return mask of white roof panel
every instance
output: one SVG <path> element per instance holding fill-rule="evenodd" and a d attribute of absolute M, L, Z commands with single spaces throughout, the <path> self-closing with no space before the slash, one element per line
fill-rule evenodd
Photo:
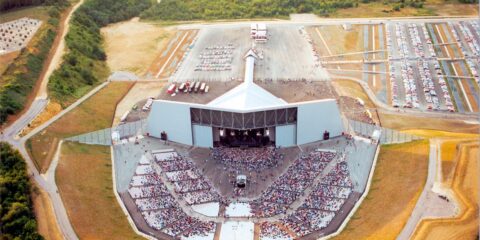
<path fill-rule="evenodd" d="M 207 106 L 236 110 L 247 110 L 259 108 L 265 108 L 286 105 L 288 104 L 282 99 L 275 96 L 269 92 L 254 83 L 245 82 L 219 97 L 207 104 Z"/>

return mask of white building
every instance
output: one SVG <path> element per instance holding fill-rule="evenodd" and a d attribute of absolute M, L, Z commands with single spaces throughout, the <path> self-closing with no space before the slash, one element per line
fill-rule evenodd
<path fill-rule="evenodd" d="M 288 103 L 282 99 L 275 96 L 253 82 L 255 60 L 257 56 L 251 49 L 245 56 L 246 64 L 244 82 L 217 98 L 206 104 L 200 104 L 170 101 L 166 100 L 155 100 L 152 105 L 152 109 L 148 118 L 147 131 L 150 136 L 160 138 L 162 132 L 166 133 L 168 140 L 188 145 L 203 147 L 212 147 L 218 144 L 225 144 L 233 146 L 274 144 L 278 146 L 286 147 L 304 144 L 324 139 L 324 133 L 328 132 L 330 137 L 340 136 L 344 130 L 340 111 L 336 99 L 330 99 L 293 103 Z"/>

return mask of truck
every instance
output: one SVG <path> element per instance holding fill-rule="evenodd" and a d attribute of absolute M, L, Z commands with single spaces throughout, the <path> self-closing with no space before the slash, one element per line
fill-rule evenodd
<path fill-rule="evenodd" d="M 194 92 L 198 92 L 200 86 L 200 82 L 198 81 L 196 81 L 194 87 Z"/>
<path fill-rule="evenodd" d="M 168 87 L 167 92 L 169 94 L 173 94 L 174 93 L 176 88 L 176 84 L 172 83 L 174 84 L 172 84 Z"/>

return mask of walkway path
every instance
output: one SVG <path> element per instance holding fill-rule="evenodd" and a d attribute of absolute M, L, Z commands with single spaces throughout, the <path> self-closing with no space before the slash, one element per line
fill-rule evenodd
<path fill-rule="evenodd" d="M 85 0 L 80 0 L 71 10 L 65 20 L 64 25 L 63 31 L 55 52 L 43 77 L 40 79 L 41 83 L 40 88 L 37 94 L 37 99 L 48 99 L 47 85 L 48 86 L 49 79 L 54 70 L 59 67 L 62 61 L 62 58 L 65 52 L 65 37 L 69 30 L 69 23 L 73 14 L 84 1 Z"/>
<path fill-rule="evenodd" d="M 438 218 L 451 217 L 455 216 L 458 209 L 458 207 L 453 195 L 448 190 L 440 186 L 442 181 L 441 172 L 442 174 L 441 165 L 441 149 L 442 139 L 431 138 L 430 141 L 430 148 L 427 180 L 422 192 L 405 226 L 397 238 L 399 240 L 405 240 L 410 239 L 420 221 L 425 218 Z M 444 196 L 448 196 L 449 201 L 445 201 L 439 197 L 440 195 Z"/>
<path fill-rule="evenodd" d="M 29 173 L 35 181 L 38 187 L 42 188 L 48 194 L 52 208 L 56 217 L 56 221 L 65 239 L 74 240 L 78 238 L 68 218 L 64 205 L 54 181 L 55 180 L 54 173 L 50 173 L 50 178 L 44 175 L 40 175 L 34 163 L 25 149 L 25 144 L 26 140 L 46 127 L 72 109 L 99 90 L 95 89 L 85 97 L 81 98 L 76 102 L 46 123 L 35 129 L 26 136 L 18 139 L 17 134 L 24 128 L 42 112 L 48 103 L 47 87 L 49 78 L 61 59 L 64 51 L 64 39 L 69 27 L 69 22 L 76 9 L 82 4 L 84 0 L 80 0 L 75 6 L 73 6 L 62 24 L 61 28 L 63 28 L 61 39 L 57 46 L 53 46 L 55 50 L 52 60 L 48 64 L 47 72 L 40 80 L 40 88 L 35 99 L 28 109 L 20 118 L 5 129 L 0 137 L 0 141 L 5 141 L 9 143 L 22 154 L 27 164 Z"/>

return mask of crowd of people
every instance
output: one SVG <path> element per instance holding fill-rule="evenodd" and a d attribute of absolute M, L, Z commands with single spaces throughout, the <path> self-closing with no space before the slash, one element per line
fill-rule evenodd
<path fill-rule="evenodd" d="M 311 186 L 312 191 L 297 209 L 275 222 L 262 222 L 260 226 L 260 237 L 286 239 L 300 237 L 325 228 L 331 222 L 350 196 L 353 186 L 349 176 L 349 171 L 345 156 L 332 151 L 314 151 L 298 157 L 290 167 L 269 187 L 262 193 L 261 197 L 253 201 L 249 202 L 252 216 L 257 217 L 269 217 L 286 213 L 291 208 L 291 204 L 301 196 L 305 196 L 305 190 Z M 171 236 L 179 238 L 187 238 L 197 236 L 213 236 L 215 229 L 215 222 L 203 222 L 183 212 L 176 200 L 172 195 L 176 193 L 189 205 L 218 201 L 223 202 L 221 197 L 210 182 L 201 175 L 191 160 L 175 154 L 167 157 L 158 157 L 154 155 L 155 161 L 148 167 L 144 164 L 139 164 L 131 181 L 128 191 L 148 225 L 153 228 Z M 329 167 L 329 172 L 317 184 L 313 185 L 314 181 L 334 159 L 336 164 Z M 163 181 L 156 171 L 161 171 L 167 182 Z M 169 182 L 173 185 L 172 189 L 167 188 Z M 293 232 L 297 236 L 290 236 Z"/>
<path fill-rule="evenodd" d="M 209 181 L 200 174 L 194 163 L 190 160 L 178 154 L 163 156 L 154 156 L 155 161 L 160 167 L 162 171 L 166 174 L 168 181 L 172 183 L 176 192 L 190 205 L 210 202 L 219 201 L 220 196 Z"/>
<path fill-rule="evenodd" d="M 260 198 L 252 202 L 252 212 L 255 216 L 262 217 L 270 217 L 281 213 L 285 213 L 289 205 L 295 201 L 304 191 L 307 188 L 312 184 L 314 180 L 323 170 L 335 157 L 337 153 L 326 151 L 315 151 L 305 155 L 304 155 L 296 159 L 292 165 L 288 168 L 286 172 L 279 177 L 270 187 L 265 190 Z"/>
<path fill-rule="evenodd" d="M 268 222 L 262 222 L 260 225 L 260 239 L 281 239 L 285 240 L 288 239 L 292 239 L 292 238 L 287 232 L 280 228 L 277 224 Z"/>
<path fill-rule="evenodd" d="M 128 192 L 130 196 L 134 201 L 137 208 L 141 213 L 143 218 L 150 227 L 173 237 L 195 238 L 199 238 L 211 235 L 215 232 L 215 223 L 211 222 L 203 222 L 198 219 L 187 215 L 179 206 L 176 200 L 169 191 L 165 184 L 149 162 L 140 162 L 136 169 L 129 186 Z M 176 190 L 183 191 L 187 189 L 196 189 L 191 186 L 203 186 L 208 185 L 205 181 L 201 182 L 201 179 L 194 169 L 189 169 L 182 173 L 168 172 L 173 174 L 166 174 L 168 180 L 173 182 Z M 176 155 L 169 155 L 169 161 L 161 161 L 157 159 L 157 164 L 166 169 L 173 170 L 175 166 L 181 169 L 186 169 L 186 166 L 192 166 L 190 162 L 175 154 Z M 181 194 L 189 204 L 194 204 L 204 201 L 212 201 L 219 195 L 210 196 L 208 191 L 188 192 Z M 192 185 L 191 181 L 195 181 L 199 183 Z"/>
<path fill-rule="evenodd" d="M 329 172 L 317 185 L 313 186 L 313 190 L 310 195 L 306 198 L 304 202 L 295 212 L 280 220 L 281 223 L 296 233 L 298 237 L 301 237 L 311 233 L 311 232 L 320 230 L 328 226 L 344 204 L 352 191 L 353 184 L 349 177 L 348 165 L 347 165 L 345 157 L 341 157 L 333 168 Z"/>
<path fill-rule="evenodd" d="M 260 171 L 265 169 L 275 167 L 279 165 L 279 161 L 283 160 L 284 155 L 279 153 L 275 147 L 245 148 L 247 149 L 238 148 L 218 147 L 213 149 L 212 154 L 213 159 L 227 166 L 232 169 L 238 170 L 255 171 Z"/>

